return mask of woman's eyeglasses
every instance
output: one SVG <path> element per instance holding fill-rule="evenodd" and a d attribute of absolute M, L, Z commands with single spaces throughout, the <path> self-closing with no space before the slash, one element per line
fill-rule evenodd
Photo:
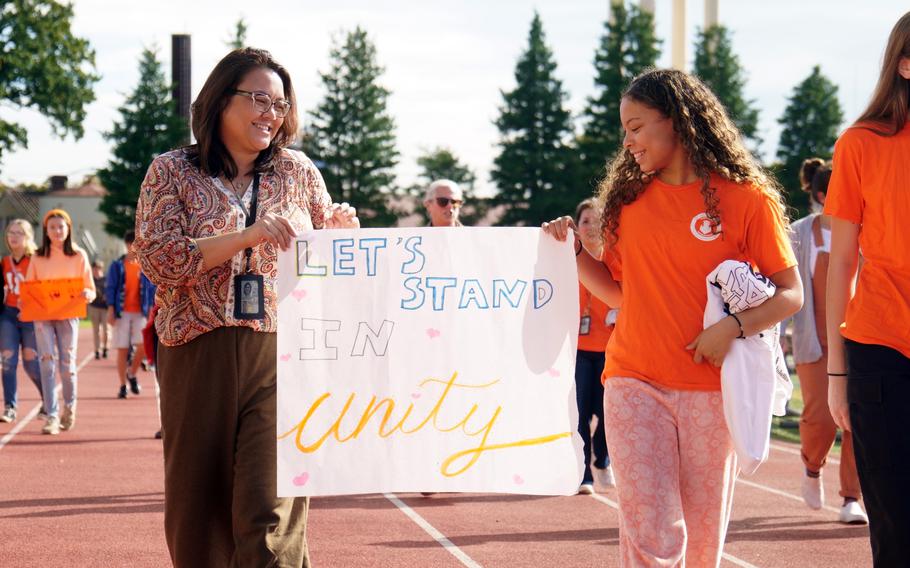
<path fill-rule="evenodd" d="M 459 199 L 455 199 L 444 197 L 436 197 L 435 200 L 439 207 L 447 207 L 451 203 L 453 207 L 458 208 L 462 206 L 463 201 Z"/>
<path fill-rule="evenodd" d="M 250 97 L 252 101 L 255 110 L 263 114 L 269 112 L 273 107 L 277 117 L 282 118 L 286 117 L 292 106 L 290 102 L 286 100 L 281 100 L 273 101 L 269 95 L 261 92 L 252 92 L 243 90 L 235 89 L 232 94 Z"/>

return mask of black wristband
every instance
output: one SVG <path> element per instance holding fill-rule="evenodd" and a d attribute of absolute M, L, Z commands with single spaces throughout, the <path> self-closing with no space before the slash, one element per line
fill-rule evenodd
<path fill-rule="evenodd" d="M 731 313 L 729 315 L 736 321 L 739 327 L 740 332 L 737 338 L 745 338 L 744 331 L 742 324 L 740 320 L 735 314 Z"/>
<path fill-rule="evenodd" d="M 575 242 L 579 244 L 575 252 L 577 258 L 581 253 L 583 249 L 583 246 L 580 240 L 577 237 Z"/>
<path fill-rule="evenodd" d="M 843 377 L 847 377 L 849 375 L 846 373 L 827 373 L 827 376 Z"/>

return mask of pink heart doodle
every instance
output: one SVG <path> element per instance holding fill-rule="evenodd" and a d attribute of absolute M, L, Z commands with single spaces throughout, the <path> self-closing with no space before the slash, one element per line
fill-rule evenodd
<path fill-rule="evenodd" d="M 310 476 L 309 472 L 304 472 L 299 475 L 293 478 L 292 482 L 296 486 L 302 486 L 306 485 L 309 480 Z"/>
<path fill-rule="evenodd" d="M 306 290 L 296 290 L 296 289 L 291 292 L 291 294 L 298 302 L 300 301 L 307 296 L 307 294 Z"/>
<path fill-rule="evenodd" d="M 559 370 L 552 368 L 550 368 L 547 372 L 547 374 L 551 377 L 559 377 L 560 375 L 561 374 Z"/>
<path fill-rule="evenodd" d="M 283 362 L 288 362 L 291 358 L 291 354 L 287 353 L 289 354 L 284 354 L 280 355 L 279 359 Z"/>
<path fill-rule="evenodd" d="M 431 339 L 433 339 L 440 336 L 441 334 L 442 333 L 438 330 L 433 328 L 428 328 L 426 331 L 427 336 Z"/>
<path fill-rule="evenodd" d="M 513 480 L 516 485 L 522 485 L 525 481 L 521 475 L 517 474 L 513 475 Z"/>
<path fill-rule="evenodd" d="M 419 399 L 422 395 L 422 393 L 418 393 L 416 392 L 411 394 L 411 397 L 416 400 L 417 399 Z"/>

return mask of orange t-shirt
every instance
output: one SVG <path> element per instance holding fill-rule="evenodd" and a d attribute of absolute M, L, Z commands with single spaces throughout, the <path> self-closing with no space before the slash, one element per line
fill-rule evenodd
<path fill-rule="evenodd" d="M 6 305 L 12 307 L 18 307 L 19 284 L 25 279 L 30 259 L 30 256 L 23 256 L 17 265 L 13 260 L 11 256 L 5 256 L 2 260 L 2 270 L 5 301 Z"/>
<path fill-rule="evenodd" d="M 697 391 L 720 391 L 720 369 L 707 362 L 695 364 L 692 352 L 685 349 L 703 329 L 703 318 L 707 300 L 706 276 L 725 260 L 747 261 L 767 276 L 797 265 L 783 220 L 774 209 L 772 198 L 753 186 L 734 183 L 712 175 L 711 186 L 715 187 L 721 213 L 722 234 L 713 234 L 706 217 L 704 201 L 700 191 L 701 181 L 674 187 L 654 179 L 633 204 L 624 206 L 620 218 L 619 239 L 614 248 L 615 259 L 608 264 L 615 279 L 621 281 L 623 298 L 615 329 L 608 344 L 604 377 L 633 377 L 673 389 Z"/>
<path fill-rule="evenodd" d="M 123 311 L 130 313 L 141 313 L 140 286 L 140 263 L 136 260 L 126 260 L 125 258 L 124 263 L 125 280 L 124 287 L 124 298 Z"/>
<path fill-rule="evenodd" d="M 862 343 L 884 345 L 910 357 L 910 233 L 906 226 L 910 213 L 910 168 L 907 163 L 910 152 L 910 122 L 900 132 L 891 137 L 880 136 L 865 128 L 853 127 L 845 131 L 836 143 L 833 161 L 833 169 L 824 210 L 825 214 L 860 225 L 859 244 L 863 259 L 854 297 L 849 301 L 842 330 L 843 337 Z"/>
<path fill-rule="evenodd" d="M 607 305 L 588 291 L 583 285 L 579 283 L 580 316 L 584 318 L 585 314 L 590 317 L 589 331 L 588 335 L 582 335 L 580 330 L 578 338 L 578 350 L 601 353 L 605 351 L 613 326 L 606 324 L 607 315 L 610 309 Z"/>

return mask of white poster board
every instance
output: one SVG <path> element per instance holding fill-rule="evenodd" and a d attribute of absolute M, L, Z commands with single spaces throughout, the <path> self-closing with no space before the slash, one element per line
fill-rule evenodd
<path fill-rule="evenodd" d="M 536 228 L 419 228 L 309 231 L 297 237 L 290 250 L 279 254 L 278 391 L 278 494 L 282 496 L 359 494 L 391 491 L 480 492 L 563 495 L 576 493 L 583 474 L 582 444 L 577 432 L 574 371 L 579 315 L 577 274 L 572 241 L 560 243 Z"/>

